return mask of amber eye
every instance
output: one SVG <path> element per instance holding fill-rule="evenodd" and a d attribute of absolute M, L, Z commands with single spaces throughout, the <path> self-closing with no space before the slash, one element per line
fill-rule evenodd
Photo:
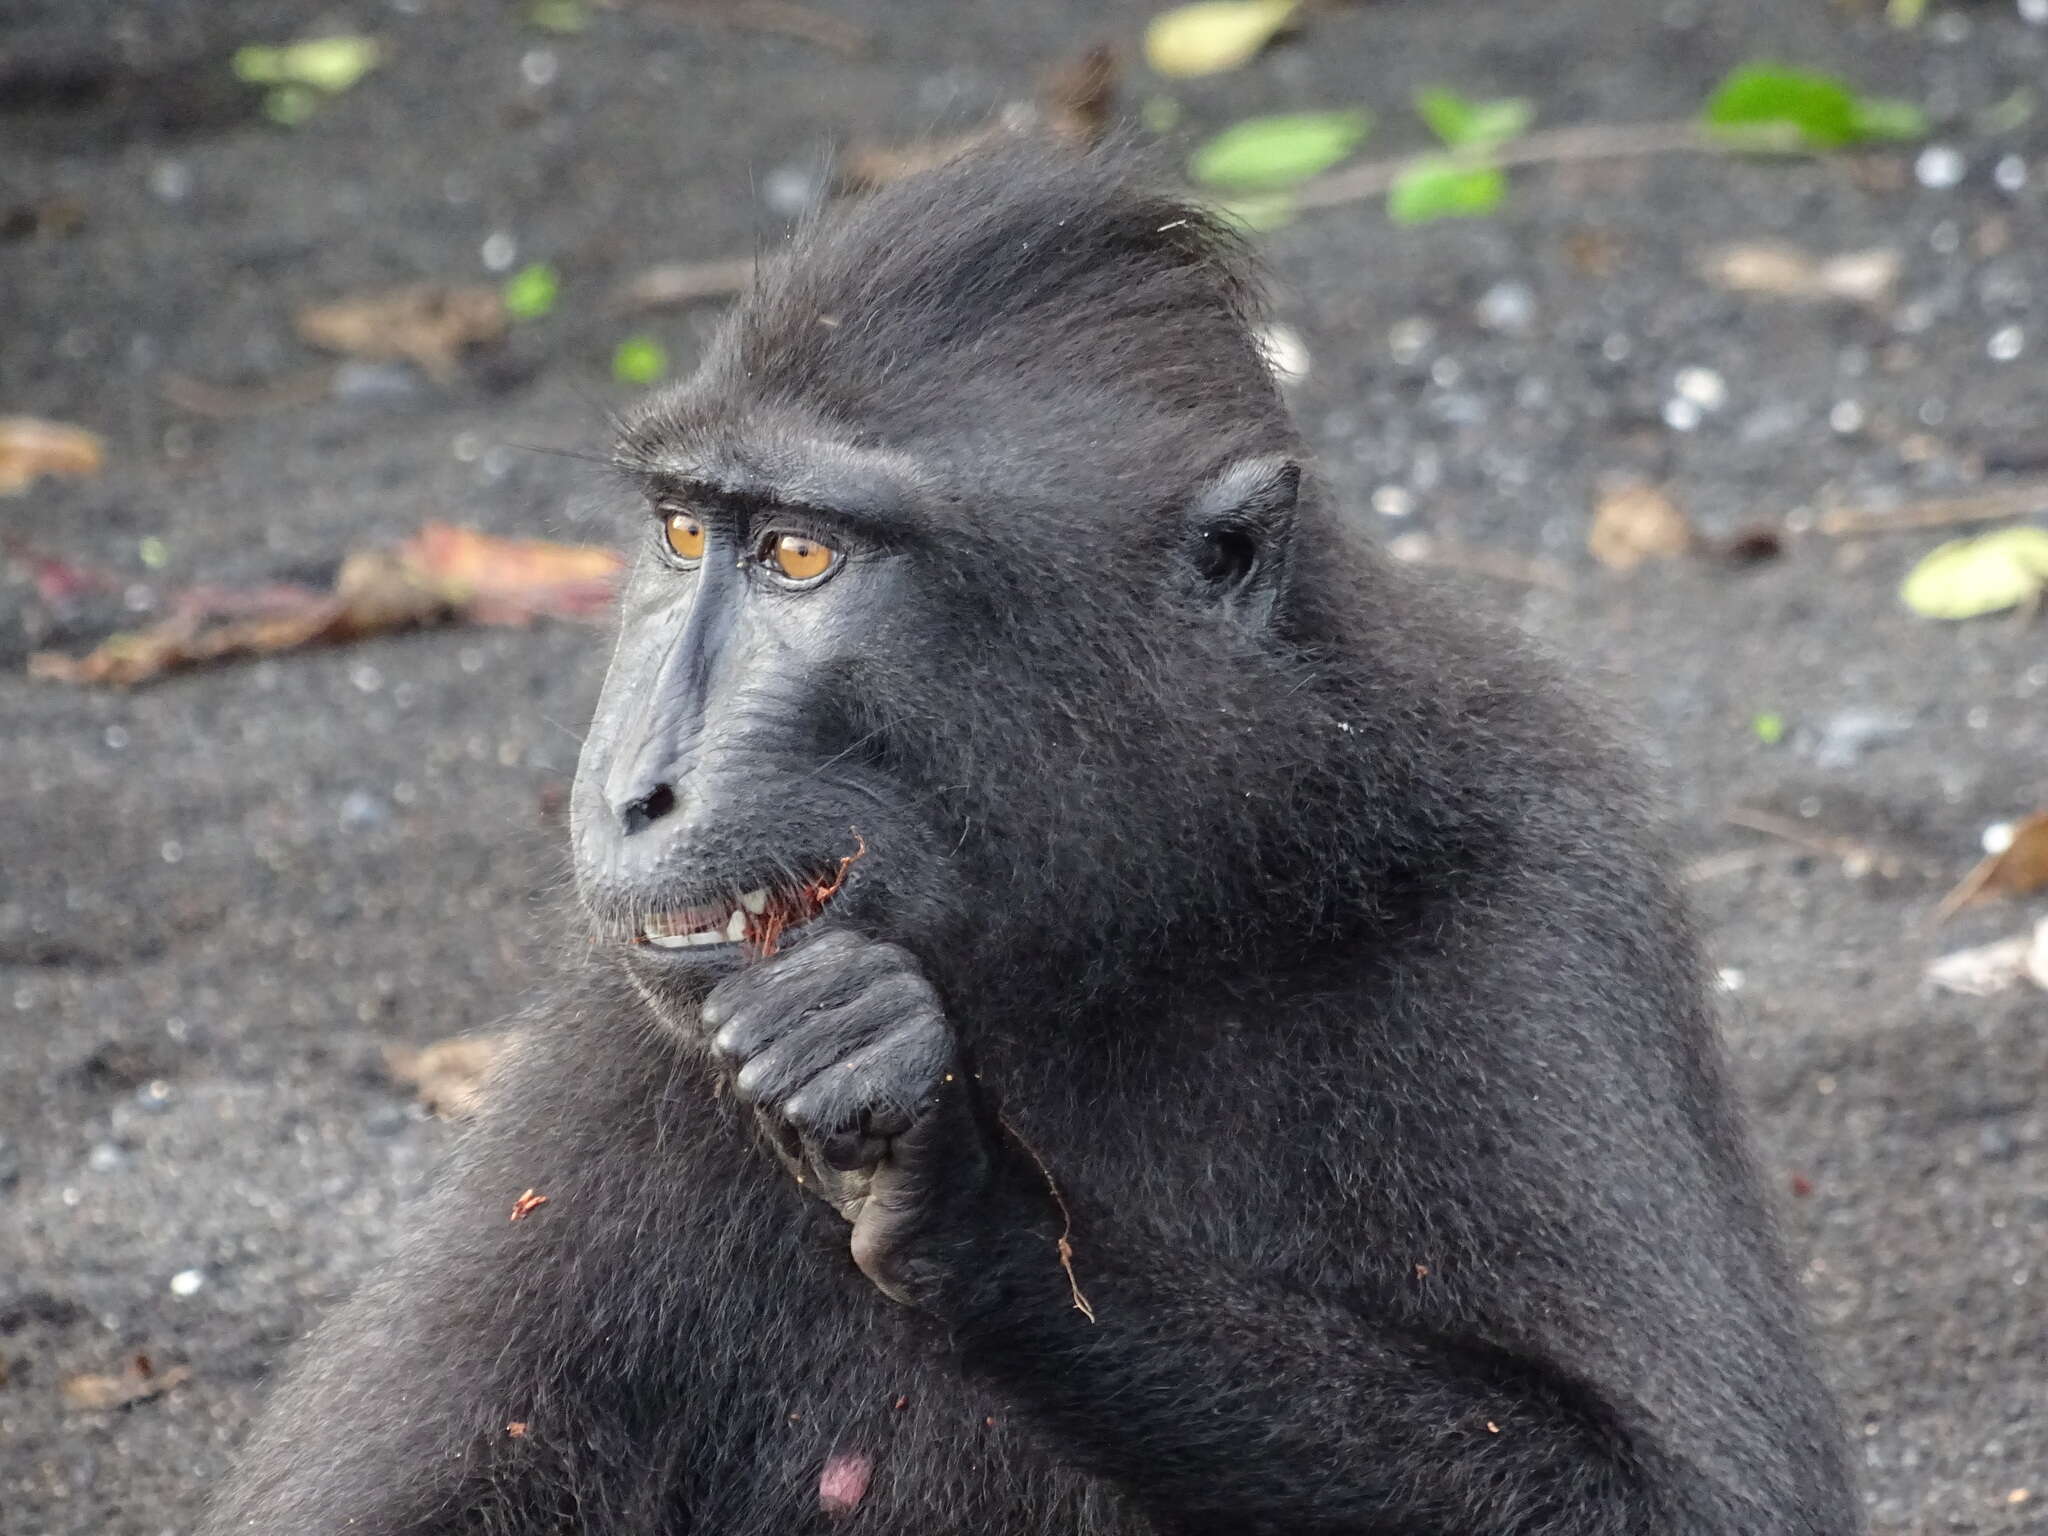
<path fill-rule="evenodd" d="M 833 565 L 837 553 L 830 547 L 801 535 L 783 534 L 772 537 L 764 543 L 762 557 L 782 576 L 790 581 L 806 582 L 824 575 Z"/>
<path fill-rule="evenodd" d="M 702 559 L 706 545 L 706 532 L 700 520 L 685 512 L 670 512 L 664 519 L 664 537 L 668 547 L 677 558 L 693 565 Z"/>

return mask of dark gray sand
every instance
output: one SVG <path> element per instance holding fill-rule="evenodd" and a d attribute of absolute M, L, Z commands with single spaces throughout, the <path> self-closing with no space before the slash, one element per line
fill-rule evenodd
<path fill-rule="evenodd" d="M 1279 310 L 1311 353 L 1300 413 L 1362 520 L 1559 567 L 1561 587 L 1453 576 L 1445 600 L 1508 608 L 1638 719 L 1688 859 L 1752 849 L 1694 884 L 1727 989 L 1730 1047 L 1841 1393 L 1877 1531 L 1927 1536 L 2048 1529 L 2048 995 L 1935 996 L 1919 980 L 1932 955 L 2023 928 L 2041 899 L 1924 924 L 1991 824 L 2048 804 L 2048 631 L 2003 619 L 1937 627 L 1902 610 L 1897 579 L 1942 533 L 1853 542 L 1808 535 L 1760 567 L 1685 559 L 1617 577 L 1584 553 L 1596 484 L 1617 469 L 1665 480 L 1705 534 L 1810 519 L 1827 498 L 1925 497 L 2047 468 L 2048 116 L 1989 135 L 1976 115 L 2048 75 L 2048 32 L 2005 3 L 1944 7 L 1910 36 L 1831 4 L 1561 0 L 1544 6 L 1383 0 L 1343 9 L 1241 73 L 1173 90 L 1198 130 L 1257 111 L 1364 100 L 1383 111 L 1375 154 L 1421 143 L 1403 101 L 1417 82 L 1537 98 L 1548 123 L 1681 117 L 1730 64 L 1767 54 L 1830 68 L 1931 105 L 1961 179 L 1884 154 L 1766 165 L 1680 155 L 1523 172 L 1503 217 L 1402 232 L 1372 206 L 1321 212 L 1269 237 Z M 623 318 L 603 295 L 650 262 L 741 254 L 806 199 L 824 146 L 971 124 L 1079 41 L 1134 36 L 1146 7 L 819 0 L 873 38 L 855 61 L 801 40 L 673 22 L 652 5 L 597 12 L 580 36 L 540 35 L 499 0 L 10 0 L 0 58 L 0 205 L 76 203 L 77 234 L 0 242 L 0 409 L 85 423 L 110 439 L 107 473 L 0 503 L 6 538 L 152 586 L 324 576 L 347 550 L 444 518 L 507 532 L 609 538 L 623 514 L 589 465 L 512 445 L 602 451 L 612 345 L 645 329 L 687 367 L 713 312 Z M 244 1430 L 284 1345 L 377 1259 L 447 1136 L 384 1071 L 381 1048 L 490 1026 L 544 975 L 563 833 L 549 810 L 571 770 L 602 642 L 582 627 L 443 631 L 222 670 L 126 695 L 24 681 L 30 649 L 89 644 L 118 618 L 119 597 L 55 616 L 14 561 L 0 604 L 0 1532 L 144 1536 L 185 1530 Z M 487 279 L 489 255 L 558 266 L 563 302 L 442 386 L 406 368 L 350 369 L 317 404 L 216 421 L 165 403 L 167 371 L 218 383 L 289 377 L 318 361 L 291 333 L 295 304 L 414 278 Z M 379 33 L 395 50 L 388 66 L 298 130 L 270 128 L 215 79 L 236 43 L 286 39 L 323 21 Z M 1879 310 L 1732 297 L 1696 276 L 1703 252 L 1760 236 L 1900 255 L 1898 302 Z M 142 1352 L 193 1374 L 170 1394 L 109 1414 L 66 1412 L 57 1384 Z M 1738 804 L 1896 853 L 1903 875 L 1861 874 L 1728 823 Z"/>

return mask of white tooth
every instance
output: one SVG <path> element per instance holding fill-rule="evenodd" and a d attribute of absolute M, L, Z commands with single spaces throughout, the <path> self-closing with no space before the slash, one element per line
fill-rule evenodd
<path fill-rule="evenodd" d="M 670 936 L 647 935 L 647 942 L 656 946 L 670 949 L 723 944 L 728 941 L 724 930 L 714 929 Z"/>
<path fill-rule="evenodd" d="M 746 911 L 758 916 L 764 914 L 768 903 L 768 893 L 766 888 L 760 888 L 745 894 L 740 898 L 741 904 Z"/>
<path fill-rule="evenodd" d="M 725 938 L 730 942 L 739 942 L 745 938 L 747 925 L 747 911 L 735 909 L 724 931 Z"/>

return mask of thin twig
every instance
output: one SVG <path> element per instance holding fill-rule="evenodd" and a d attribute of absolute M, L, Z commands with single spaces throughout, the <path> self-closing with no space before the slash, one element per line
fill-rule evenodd
<path fill-rule="evenodd" d="M 2048 481 L 2038 480 L 1963 495 L 1932 498 L 1889 509 L 1834 507 L 1818 520 L 1817 531 L 1829 537 L 1851 538 L 2003 520 L 2048 511 Z"/>
<path fill-rule="evenodd" d="M 1572 584 L 1569 570 L 1558 562 L 1540 557 L 1531 557 L 1418 532 L 1402 535 L 1389 542 L 1388 553 L 1401 562 L 1473 574 L 1500 581 L 1555 591 L 1568 591 Z"/>
<path fill-rule="evenodd" d="M 1008 1118 L 998 1111 L 997 1119 L 1002 1128 L 1038 1168 L 1062 1220 L 1063 1227 L 1056 1244 L 1059 1261 L 1069 1284 L 1072 1305 L 1093 1325 L 1097 1322 L 1096 1312 L 1079 1287 L 1073 1264 L 1072 1225 L 1071 1213 L 1047 1165 L 1030 1143 L 1025 1140 Z"/>
<path fill-rule="evenodd" d="M 1469 158 L 1472 164 L 1506 168 L 1587 163 L 1686 152 L 1721 154 L 1768 149 L 1781 152 L 1793 147 L 1781 133 L 1731 136 L 1688 119 L 1636 124 L 1597 124 L 1540 131 Z M 1323 208 L 1383 196 L 1409 171 L 1444 159 L 1444 151 L 1369 161 L 1313 179 L 1294 189 L 1287 201 L 1293 209 Z"/>
<path fill-rule="evenodd" d="M 755 256 L 741 256 L 693 262 L 669 263 L 651 267 L 622 285 L 614 299 L 615 306 L 629 310 L 649 310 L 676 307 L 707 299 L 730 297 L 752 286 L 757 264 Z"/>
<path fill-rule="evenodd" d="M 1797 820 L 1754 808 L 1737 806 L 1725 813 L 1725 819 L 1732 824 L 1756 831 L 1818 854 L 1839 859 L 1848 873 L 1873 872 L 1886 879 L 1896 879 L 1907 871 L 1907 863 L 1900 855 L 1883 847 L 1810 827 Z"/>

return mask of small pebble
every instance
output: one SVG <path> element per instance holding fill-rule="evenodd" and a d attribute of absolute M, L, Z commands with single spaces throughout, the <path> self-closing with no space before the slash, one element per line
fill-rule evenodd
<path fill-rule="evenodd" d="M 760 197 L 770 210 L 783 218 L 794 218 L 810 210 L 821 199 L 823 187 L 815 165 L 791 164 L 772 169 L 760 182 Z"/>
<path fill-rule="evenodd" d="M 1997 822 L 1986 826 L 1980 836 L 1980 846 L 1986 855 L 1996 855 L 2005 852 L 2013 843 L 2016 833 L 2015 825 L 2010 822 Z"/>
<path fill-rule="evenodd" d="M 1375 511 L 1385 517 L 1399 519 L 1409 517 L 1414 512 L 1414 498 L 1408 490 L 1398 485 L 1389 484 L 1379 487 L 1372 495 L 1371 502 Z"/>
<path fill-rule="evenodd" d="M 186 162 L 174 159 L 166 159 L 156 163 L 149 172 L 148 182 L 151 193 L 162 202 L 176 204 L 189 196 L 194 184 L 193 172 Z"/>
<path fill-rule="evenodd" d="M 1412 317 L 1398 322 L 1388 332 L 1387 347 L 1397 363 L 1412 364 L 1420 359 L 1434 339 L 1434 328 L 1427 319 Z"/>
<path fill-rule="evenodd" d="M 102 1173 L 115 1171 L 124 1166 L 128 1160 L 121 1148 L 111 1143 L 100 1143 L 93 1147 L 88 1156 L 88 1166 L 92 1171 Z"/>
<path fill-rule="evenodd" d="M 526 52 L 521 58 L 520 67 L 521 76 L 528 85 L 537 89 L 546 87 L 557 78 L 559 71 L 559 59 L 554 50 L 547 48 L 534 48 Z"/>
<path fill-rule="evenodd" d="M 2024 21 L 2034 25 L 2048 25 L 2048 0 L 2018 0 L 2018 13 Z"/>
<path fill-rule="evenodd" d="M 389 820 L 390 812 L 386 803 L 376 795 L 361 789 L 355 789 L 344 796 L 338 811 L 338 823 L 343 830 L 363 829 L 381 824 Z"/>
<path fill-rule="evenodd" d="M 1309 352 L 1300 334 L 1286 324 L 1272 323 L 1261 328 L 1256 338 L 1262 352 L 1277 381 L 1284 386 L 1296 384 L 1307 378 L 1312 366 Z"/>
<path fill-rule="evenodd" d="M 1679 370 L 1674 379 L 1674 389 L 1679 397 L 1692 403 L 1703 412 L 1712 413 L 1721 410 L 1727 401 L 1727 387 L 1721 375 L 1713 370 L 1701 367 L 1689 367 Z"/>
<path fill-rule="evenodd" d="M 1490 330 L 1511 335 L 1525 335 L 1533 329 L 1537 316 L 1537 299 L 1532 289 L 1525 283 L 1510 279 L 1496 283 L 1483 294 L 1475 306 L 1475 317 L 1480 325 Z"/>
<path fill-rule="evenodd" d="M 1675 431 L 1690 432 L 1698 427 L 1702 419 L 1702 412 L 1698 405 L 1686 398 L 1674 398 L 1664 403 L 1662 414 L 1664 422 Z"/>
<path fill-rule="evenodd" d="M 169 1280 L 169 1288 L 173 1294 L 182 1297 L 188 1297 L 197 1293 L 205 1284 L 205 1274 L 197 1268 L 180 1271 Z"/>
<path fill-rule="evenodd" d="M 518 249 L 516 239 L 508 232 L 499 231 L 487 236 L 480 248 L 480 258 L 486 270 L 496 273 L 508 272 L 517 258 Z"/>
<path fill-rule="evenodd" d="M 2023 156 L 2015 153 L 2002 156 L 1996 163 L 1993 172 L 1994 183 L 2007 193 L 2017 193 L 2025 188 L 2029 179 L 2027 163 Z"/>
<path fill-rule="evenodd" d="M 2025 338 L 2022 328 L 2016 325 L 2008 325 L 1993 333 L 1986 345 L 1987 355 L 1995 361 L 2008 362 L 2018 358 L 2024 349 Z"/>
<path fill-rule="evenodd" d="M 1830 409 L 1829 420 L 1831 428 L 1840 435 L 1852 435 L 1862 430 L 1866 421 L 1866 413 L 1860 402 L 1853 400 L 1841 400 Z"/>
<path fill-rule="evenodd" d="M 1937 144 L 1926 147 L 1915 160 L 1915 179 L 1924 187 L 1931 189 L 1946 189 L 1954 187 L 1960 183 L 1967 171 L 1967 160 L 1961 152 L 1951 146 Z"/>
<path fill-rule="evenodd" d="M 330 394 L 337 400 L 355 402 L 393 401 L 410 398 L 419 392 L 418 375 L 410 366 L 397 363 L 376 363 L 350 359 L 336 367 L 330 385 Z"/>

